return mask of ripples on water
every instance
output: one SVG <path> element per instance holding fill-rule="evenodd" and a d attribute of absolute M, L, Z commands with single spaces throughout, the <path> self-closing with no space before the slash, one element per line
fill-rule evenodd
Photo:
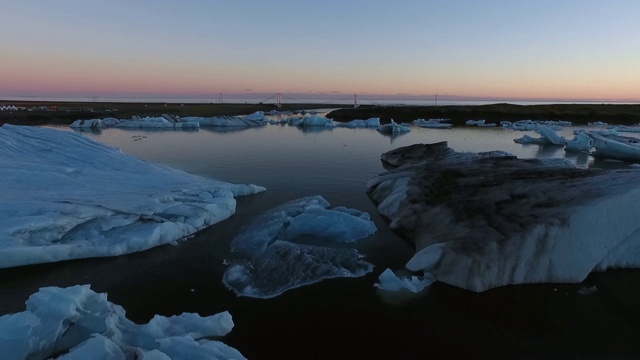
<path fill-rule="evenodd" d="M 192 312 L 208 315 L 228 309 L 234 317 L 235 329 L 223 340 L 250 358 L 404 358 L 453 355 L 478 356 L 498 355 L 515 356 L 631 356 L 640 354 L 640 347 L 637 342 L 640 296 L 637 284 L 640 278 L 637 271 L 615 271 L 591 276 L 586 282 L 599 288 L 594 295 L 581 295 L 576 291 L 583 285 L 544 285 L 509 287 L 474 294 L 437 283 L 422 297 L 409 299 L 382 295 L 372 286 L 384 268 L 400 269 L 413 253 L 411 244 L 390 231 L 365 193 L 365 184 L 370 177 L 383 171 L 379 158 L 383 152 L 406 145 L 447 141 L 455 151 L 476 151 L 504 150 L 521 157 L 566 157 L 582 166 L 627 166 L 617 163 L 595 163 L 589 155 L 567 155 L 561 147 L 516 144 L 512 141 L 525 133 L 497 128 L 464 127 L 452 129 L 428 129 L 413 127 L 410 133 L 391 138 L 371 129 L 351 129 L 341 128 L 312 131 L 289 126 L 268 125 L 261 128 L 224 132 L 203 128 L 198 131 L 158 131 L 107 129 L 100 134 L 84 133 L 98 141 L 121 148 L 127 154 L 196 174 L 235 183 L 254 183 L 268 188 L 265 193 L 239 199 L 236 215 L 199 233 L 191 239 L 176 246 L 165 246 L 137 254 L 112 258 L 74 261 L 0 271 L 0 313 L 21 311 L 28 296 L 42 286 L 64 286 L 89 283 L 95 291 L 108 293 L 110 301 L 123 306 L 134 321 L 147 321 L 156 313 L 167 315 Z M 309 195 L 322 195 L 334 206 L 346 206 L 369 212 L 378 227 L 376 234 L 359 242 L 357 248 L 376 267 L 371 274 L 358 279 L 334 279 L 290 291 L 270 300 L 238 298 L 222 285 L 223 263 L 232 240 L 242 227 L 263 212 L 287 201 Z M 572 127 L 562 130 L 562 136 L 572 139 Z"/>

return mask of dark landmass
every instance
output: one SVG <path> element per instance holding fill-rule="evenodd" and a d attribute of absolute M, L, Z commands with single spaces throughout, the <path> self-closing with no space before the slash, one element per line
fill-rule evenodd
<path fill-rule="evenodd" d="M 9 105 L 27 108 L 24 110 L 0 112 L 0 125 L 7 123 L 18 125 L 69 125 L 75 120 L 113 117 L 120 119 L 129 119 L 133 116 L 158 116 L 162 114 L 168 114 L 180 116 L 197 116 L 208 117 L 224 115 L 246 115 L 256 111 L 287 110 L 333 109 L 327 116 L 338 122 L 379 117 L 382 124 L 389 123 L 392 118 L 397 122 L 411 122 L 417 119 L 447 118 L 455 126 L 464 125 L 467 120 L 485 120 L 489 123 L 502 121 L 535 120 L 565 120 L 579 125 L 598 121 L 622 125 L 629 125 L 640 123 L 640 105 L 616 104 L 563 104 L 541 105 L 516 105 L 507 103 L 487 105 L 421 106 L 384 106 L 362 105 L 357 108 L 343 104 L 320 104 L 316 103 L 284 104 L 280 107 L 273 104 L 167 103 L 143 103 L 71 102 L 34 102 L 4 101 L 0 100 L 0 106 Z"/>
<path fill-rule="evenodd" d="M 332 109 L 344 107 L 349 105 L 323 104 L 312 103 L 306 104 L 282 104 L 281 108 L 273 104 L 250 104 L 190 103 L 137 103 L 77 102 L 46 102 L 4 101 L 0 100 L 0 106 L 14 106 L 27 109 L 14 111 L 0 111 L 0 125 L 7 123 L 18 125 L 70 125 L 73 121 L 112 117 L 120 119 L 129 119 L 133 116 L 158 116 L 162 114 L 168 114 L 180 116 L 193 116 L 208 117 L 224 115 L 247 115 L 257 111 L 268 112 L 272 110 L 284 111 L 289 110 Z"/>
<path fill-rule="evenodd" d="M 622 125 L 628 125 L 640 123 L 640 105 L 616 104 L 563 104 L 541 105 L 517 105 L 502 103 L 486 105 L 424 106 L 362 106 L 358 108 L 343 108 L 330 112 L 327 117 L 339 122 L 344 122 L 356 119 L 366 119 L 379 117 L 382 124 L 389 123 L 391 119 L 397 122 L 410 122 L 420 118 L 425 119 L 446 118 L 454 125 L 464 125 L 467 120 L 485 120 L 489 123 L 504 121 L 532 120 L 536 121 L 555 120 L 570 121 L 575 124 L 585 124 L 598 121 Z"/>

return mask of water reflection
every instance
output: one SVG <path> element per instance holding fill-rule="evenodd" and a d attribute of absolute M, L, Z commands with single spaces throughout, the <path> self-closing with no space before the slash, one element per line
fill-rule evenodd
<path fill-rule="evenodd" d="M 304 133 L 313 133 L 328 132 L 332 132 L 334 128 L 325 126 L 293 126 L 296 128 L 300 131 Z"/>
<path fill-rule="evenodd" d="M 557 157 L 557 153 L 562 150 L 563 150 L 563 146 L 553 145 L 548 145 L 544 144 L 546 145 L 538 145 L 538 149 L 536 157 L 540 158 L 553 157 Z"/>
<path fill-rule="evenodd" d="M 199 130 L 206 131 L 217 133 L 227 133 L 238 132 L 249 129 L 256 129 L 260 127 L 237 126 L 201 126 Z"/>

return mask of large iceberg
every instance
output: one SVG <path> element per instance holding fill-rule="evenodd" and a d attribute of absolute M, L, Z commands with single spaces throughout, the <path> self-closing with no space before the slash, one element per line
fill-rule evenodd
<path fill-rule="evenodd" d="M 87 284 L 65 288 L 49 287 L 41 289 L 27 299 L 25 311 L 0 317 L 0 349 L 2 349 L 2 359 L 13 360 L 54 358 L 68 360 L 105 359 L 245 359 L 241 353 L 219 341 L 205 339 L 213 337 L 221 337 L 229 333 L 234 325 L 231 316 L 228 311 L 205 317 L 190 313 L 167 317 L 157 315 L 146 324 L 136 324 L 126 318 L 126 313 L 123 308 L 108 301 L 106 295 L 93 292 Z"/>
<path fill-rule="evenodd" d="M 246 227 L 232 242 L 231 249 L 235 257 L 227 262 L 230 264 L 223 277 L 223 282 L 238 295 L 260 298 L 269 298 L 277 296 L 287 290 L 314 283 L 330 278 L 343 277 L 360 277 L 371 271 L 374 266 L 363 260 L 357 250 L 347 245 L 375 233 L 376 229 L 368 214 L 357 210 L 340 207 L 329 209 L 330 204 L 321 196 L 313 196 L 292 201 L 275 208 L 260 216 Z"/>
<path fill-rule="evenodd" d="M 199 177 L 177 170 L 143 161 L 124 154 L 118 149 L 98 143 L 77 133 L 48 128 L 14 126 L 6 124 L 0 128 L 0 251 L 0 268 L 82 258 L 120 255 L 145 250 L 155 246 L 174 242 L 231 216 L 235 211 L 235 197 L 259 192 L 265 189 L 255 185 L 236 185 Z"/>
<path fill-rule="evenodd" d="M 554 282 L 559 283 L 577 283 L 583 281 L 591 271 L 622 267 L 627 268 L 640 267 L 640 222 L 637 215 L 640 211 L 640 170 L 581 169 L 572 166 L 564 159 L 521 159 L 501 153 L 456 153 L 443 142 L 438 144 L 416 145 L 396 149 L 382 155 L 382 161 L 395 168 L 372 178 L 367 185 L 369 197 L 378 205 L 379 212 L 391 220 L 390 227 L 413 240 L 417 253 L 406 265 L 408 270 L 431 273 L 439 281 L 476 292 L 511 284 Z"/>

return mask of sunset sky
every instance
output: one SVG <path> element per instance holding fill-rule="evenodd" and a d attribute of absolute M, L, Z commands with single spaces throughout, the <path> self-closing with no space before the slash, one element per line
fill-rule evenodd
<path fill-rule="evenodd" d="M 640 0 L 481 0 L 393 1 L 361 0 L 286 1 L 48 0 L 21 0 L 3 3 L 0 12 L 0 33 L 3 49 L 0 58 L 0 96 L 57 96 L 74 95 L 103 96 L 178 95 L 183 96 L 225 93 L 266 93 L 405 94 L 410 97 L 433 94 L 512 99 L 519 98 L 556 99 L 640 100 Z"/>

